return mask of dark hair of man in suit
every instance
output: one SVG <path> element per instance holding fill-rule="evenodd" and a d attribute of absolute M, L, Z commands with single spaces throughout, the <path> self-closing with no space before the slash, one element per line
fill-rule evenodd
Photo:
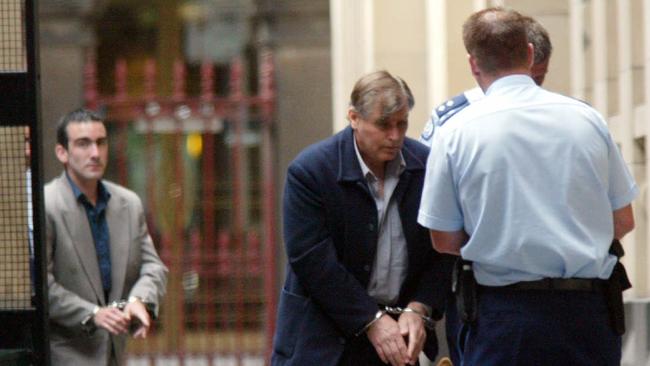
<path fill-rule="evenodd" d="M 71 123 L 98 122 L 103 123 L 103 119 L 95 112 L 91 110 L 83 108 L 79 108 L 63 116 L 59 121 L 57 125 L 57 143 L 67 149 L 68 147 L 68 141 L 67 126 Z"/>

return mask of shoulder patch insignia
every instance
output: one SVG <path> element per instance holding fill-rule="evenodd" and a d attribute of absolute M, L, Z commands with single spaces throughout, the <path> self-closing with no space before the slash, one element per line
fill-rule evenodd
<path fill-rule="evenodd" d="M 432 121 L 428 121 L 421 135 L 421 139 L 425 141 L 429 141 L 429 138 L 430 140 L 432 136 L 434 131 L 434 125 Z"/>
<path fill-rule="evenodd" d="M 468 100 L 464 93 L 462 93 L 445 102 L 436 108 L 436 113 L 439 119 L 438 125 L 441 126 L 447 120 L 457 112 L 461 110 L 469 104 Z"/>
<path fill-rule="evenodd" d="M 462 105 L 467 104 L 468 102 L 467 98 L 464 93 L 458 95 L 441 104 L 436 108 L 436 112 L 439 118 L 441 118 L 450 111 L 457 108 Z"/>

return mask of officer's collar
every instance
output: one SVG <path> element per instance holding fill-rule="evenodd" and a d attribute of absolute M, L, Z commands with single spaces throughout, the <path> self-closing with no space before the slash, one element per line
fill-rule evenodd
<path fill-rule="evenodd" d="M 523 74 L 511 74 L 497 79 L 489 86 L 485 93 L 486 97 L 505 87 L 517 86 L 530 85 L 536 85 L 533 80 L 529 75 Z"/>

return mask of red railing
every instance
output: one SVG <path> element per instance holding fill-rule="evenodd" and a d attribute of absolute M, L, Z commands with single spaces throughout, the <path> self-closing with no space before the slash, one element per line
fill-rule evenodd
<path fill-rule="evenodd" d="M 217 93 L 215 65 L 205 61 L 199 68 L 198 96 L 186 92 L 192 85 L 187 66 L 178 60 L 173 66 L 171 96 L 157 93 L 159 72 L 153 59 L 132 66 L 124 60 L 118 60 L 113 71 L 114 91 L 110 96 L 98 90 L 98 72 L 93 55 L 89 56 L 84 72 L 86 105 L 91 108 L 105 110 L 111 145 L 112 168 L 108 175 L 139 193 L 144 200 L 151 231 L 162 259 L 170 269 L 168 289 L 156 335 L 147 341 L 132 341 L 129 345 L 130 355 L 153 365 L 162 357 L 176 358 L 182 366 L 186 359 L 203 358 L 209 366 L 224 357 L 242 365 L 244 359 L 254 356 L 267 361 L 271 346 L 276 308 L 276 228 L 275 187 L 272 125 L 275 102 L 272 55 L 263 51 L 259 58 L 257 95 L 246 95 L 243 59 L 235 59 L 229 66 L 228 93 Z M 129 81 L 142 80 L 138 93 L 129 90 Z"/>

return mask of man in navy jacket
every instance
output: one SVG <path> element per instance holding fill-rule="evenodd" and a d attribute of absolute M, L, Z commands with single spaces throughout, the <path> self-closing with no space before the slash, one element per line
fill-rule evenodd
<path fill-rule="evenodd" d="M 407 83 L 384 70 L 363 76 L 356 84 L 352 93 L 348 116 L 350 126 L 333 136 L 305 149 L 289 166 L 284 197 L 284 236 L 288 261 L 286 281 L 281 294 L 272 360 L 272 365 L 415 365 L 422 349 L 429 358 L 436 358 L 437 342 L 434 331 L 424 329 L 428 321 L 441 318 L 450 279 L 450 259 L 433 251 L 428 231 L 416 222 L 425 171 L 428 149 L 417 141 L 405 137 L 409 112 L 414 102 Z"/>

